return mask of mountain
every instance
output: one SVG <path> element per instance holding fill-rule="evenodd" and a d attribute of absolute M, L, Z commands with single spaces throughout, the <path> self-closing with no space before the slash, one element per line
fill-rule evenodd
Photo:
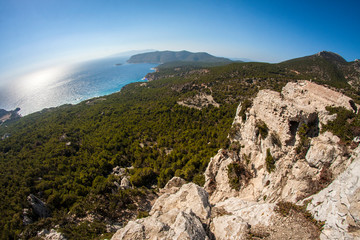
<path fill-rule="evenodd" d="M 360 73 L 357 69 L 359 62 L 344 62 L 336 58 L 316 54 L 276 64 L 254 62 L 246 63 L 233 62 L 222 66 L 185 65 L 172 65 L 149 75 L 153 81 L 128 84 L 119 92 L 73 105 L 67 105 L 28 115 L 15 121 L 6 122 L 0 126 L 0 136 L 5 136 L 0 142 L 0 199 L 0 239 L 29 239 L 57 234 L 70 239 L 124 238 L 125 234 L 135 234 L 129 239 L 143 238 L 150 233 L 159 238 L 166 236 L 171 239 L 195 234 L 200 239 L 210 238 L 227 239 L 243 236 L 247 238 L 280 239 L 287 235 L 298 239 L 324 239 L 328 236 L 342 239 L 359 234 L 358 197 L 360 116 L 358 112 L 360 98 L 358 88 Z"/>
<path fill-rule="evenodd" d="M 316 54 L 299 58 L 293 59 L 280 63 L 279 66 L 283 67 L 292 71 L 297 74 L 307 75 L 307 77 L 320 82 L 332 85 L 336 87 L 345 88 L 349 87 L 349 84 L 353 88 L 360 90 L 360 79 L 358 74 L 360 71 L 360 65 L 356 62 L 348 62 L 343 58 L 339 55 L 335 53 L 326 51 L 323 51 Z"/>
<path fill-rule="evenodd" d="M 226 58 L 216 57 L 204 52 L 194 53 L 186 51 L 181 51 L 177 52 L 171 51 L 155 51 L 157 52 L 144 53 L 135 55 L 131 57 L 128 61 L 130 63 L 155 63 L 162 64 L 176 61 L 193 62 L 217 63 L 221 62 L 225 62 L 229 63 L 232 61 Z"/>

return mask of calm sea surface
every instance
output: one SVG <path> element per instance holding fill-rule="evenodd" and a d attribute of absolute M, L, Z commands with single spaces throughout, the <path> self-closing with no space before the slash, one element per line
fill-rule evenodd
<path fill-rule="evenodd" d="M 126 64 L 127 58 L 108 58 L 70 66 L 57 66 L 32 73 L 11 81 L 8 85 L 0 87 L 0 109 L 12 110 L 20 106 L 22 115 L 26 115 L 46 108 L 59 106 L 66 103 L 75 104 L 90 98 L 106 95 L 119 91 L 124 85 L 134 82 L 141 81 L 146 74 L 153 71 L 152 68 L 157 66 L 157 64 Z"/>

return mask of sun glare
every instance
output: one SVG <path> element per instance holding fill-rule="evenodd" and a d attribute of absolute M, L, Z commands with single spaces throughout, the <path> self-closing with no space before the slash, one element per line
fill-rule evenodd
<path fill-rule="evenodd" d="M 22 77 L 20 81 L 19 82 L 19 87 L 25 89 L 23 90 L 30 91 L 37 90 L 54 83 L 60 79 L 68 72 L 69 68 L 68 67 L 60 66 L 56 66 L 58 67 L 54 67 L 48 68 L 34 72 L 28 74 Z"/>

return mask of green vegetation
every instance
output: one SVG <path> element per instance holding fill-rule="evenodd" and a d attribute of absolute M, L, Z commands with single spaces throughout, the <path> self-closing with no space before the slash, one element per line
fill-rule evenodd
<path fill-rule="evenodd" d="M 305 156 L 307 152 L 310 147 L 310 140 L 307 134 L 309 128 L 307 124 L 303 123 L 299 129 L 298 130 L 299 142 L 296 148 L 296 152 L 300 158 L 305 158 Z"/>
<path fill-rule="evenodd" d="M 249 164 L 251 159 L 251 154 L 250 152 L 247 156 L 245 153 L 242 155 L 242 159 L 246 162 L 244 163 Z"/>
<path fill-rule="evenodd" d="M 247 121 L 246 120 L 246 112 L 248 109 L 249 108 L 252 106 L 252 101 L 248 99 L 245 99 L 241 104 L 241 108 L 239 112 L 239 116 L 241 116 L 243 122 Z"/>
<path fill-rule="evenodd" d="M 149 216 L 149 212 L 145 211 L 139 211 L 137 217 L 139 219 L 144 218 Z"/>
<path fill-rule="evenodd" d="M 239 162 L 235 162 L 230 164 L 227 166 L 228 173 L 229 183 L 232 189 L 239 190 L 241 189 L 241 187 L 245 186 L 252 177 L 252 175 L 251 173 L 243 163 Z"/>
<path fill-rule="evenodd" d="M 275 160 L 271 154 L 269 147 L 266 152 L 266 156 L 265 160 L 266 166 L 267 171 L 270 173 L 275 170 Z"/>
<path fill-rule="evenodd" d="M 149 188 L 154 185 L 162 187 L 175 175 L 202 185 L 204 181 L 203 173 L 210 159 L 221 148 L 229 149 L 228 136 L 238 103 L 244 102 L 239 114 L 244 120 L 245 112 L 252 105 L 250 100 L 261 89 L 272 89 L 278 91 L 288 82 L 300 79 L 314 79 L 325 84 L 325 76 L 332 75 L 331 80 L 334 86 L 338 83 L 341 88 L 358 103 L 360 99 L 336 71 L 327 73 L 326 62 L 321 63 L 320 72 L 305 70 L 311 67 L 311 61 L 305 60 L 306 64 L 302 61 L 277 64 L 257 63 L 236 63 L 203 69 L 204 66 L 183 66 L 177 69 L 168 68 L 151 74 L 156 80 L 144 84 L 136 83 L 130 84 L 123 88 L 121 92 L 106 96 L 106 100 L 93 99 L 76 105 L 65 105 L 29 115 L 17 121 L 3 124 L 0 128 L 0 137 L 8 133 L 10 137 L 0 141 L 0 197 L 2 201 L 0 208 L 0 239 L 18 239 L 21 233 L 24 239 L 34 237 L 37 232 L 45 228 L 49 229 L 57 225 L 68 239 L 95 239 L 106 232 L 103 222 L 125 222 L 132 218 L 141 217 L 147 209 L 142 209 L 140 203 L 153 193 Z M 42 199 L 52 211 L 52 217 L 45 219 L 39 219 L 26 227 L 23 222 L 23 208 L 31 208 L 25 199 L 31 193 Z M 208 106 L 199 110 L 177 105 L 178 100 L 196 95 L 201 92 L 208 92 L 221 107 Z M 110 173 L 115 166 L 134 167 L 129 173 L 134 189 L 118 190 L 113 182 L 121 180 Z M 248 175 L 246 167 L 238 164 L 230 167 L 229 173 L 232 177 L 235 188 L 241 187 L 246 181 Z M 347 118 L 348 128 L 352 129 L 352 135 L 344 134 L 342 139 L 350 139 L 356 134 L 358 123 L 357 116 Z M 268 148 L 266 159 L 267 170 L 271 172 L 275 167 L 275 162 Z M 89 215 L 95 215 L 99 221 L 87 222 L 83 219 Z M 334 130 L 337 123 L 333 122 L 326 128 Z M 232 151 L 238 151 L 241 146 L 231 145 Z M 263 127 L 261 136 L 266 137 L 267 127 Z"/>
<path fill-rule="evenodd" d="M 346 108 L 340 107 L 331 107 L 330 106 L 326 107 L 327 112 L 328 111 L 332 114 L 336 114 L 336 118 L 334 120 L 330 121 L 325 125 L 323 126 L 322 131 L 329 131 L 338 136 L 344 143 L 349 144 L 355 137 L 360 135 L 360 119 L 359 114 L 355 114 L 353 111 L 345 109 Z"/>
<path fill-rule="evenodd" d="M 264 139 L 268 136 L 268 132 L 269 130 L 266 124 L 266 123 L 261 120 L 259 120 L 258 122 L 257 120 L 256 127 L 257 128 L 262 139 Z"/>
<path fill-rule="evenodd" d="M 325 223 L 325 222 L 315 220 L 311 213 L 310 212 L 306 210 L 306 205 L 301 206 L 294 204 L 290 202 L 278 202 L 276 206 L 275 211 L 285 217 L 289 216 L 290 213 L 291 215 L 291 211 L 293 211 L 303 216 L 306 220 L 315 225 L 318 229 L 320 231 L 322 230 Z"/>

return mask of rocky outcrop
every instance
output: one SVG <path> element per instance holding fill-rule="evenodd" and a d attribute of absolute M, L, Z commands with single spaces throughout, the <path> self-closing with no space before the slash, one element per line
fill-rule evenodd
<path fill-rule="evenodd" d="M 112 240 L 128 239 L 216 239 L 248 239 L 252 237 L 271 239 L 286 239 L 290 236 L 294 239 L 315 239 L 319 234 L 318 230 L 304 218 L 300 218 L 295 214 L 284 217 L 276 211 L 276 204 L 272 203 L 262 203 L 246 201 L 238 198 L 230 198 L 211 206 L 208 201 L 208 194 L 200 187 L 192 183 L 188 183 L 180 187 L 174 186 L 171 193 L 164 193 L 155 203 L 151 211 L 149 217 L 130 222 L 124 227 L 118 230 L 112 238 Z M 178 178 L 170 180 L 171 183 L 184 181 Z"/>
<path fill-rule="evenodd" d="M 174 178 L 160 191 L 161 195 L 152 207 L 149 217 L 130 222 L 116 233 L 112 239 L 291 239 L 360 239 L 360 147 L 353 150 L 341 143 L 340 139 L 330 132 L 320 131 L 328 121 L 337 118 L 326 110 L 326 106 L 342 107 L 355 112 L 351 99 L 339 93 L 308 81 L 300 81 L 295 83 L 288 83 L 283 89 L 281 93 L 268 90 L 261 90 L 251 103 L 241 104 L 238 108 L 229 137 L 231 141 L 230 149 L 221 149 L 211 160 L 205 172 L 205 182 L 204 189 L 192 183 L 187 184 L 180 178 Z M 323 220 L 324 227 L 321 233 L 320 224 Z"/>
<path fill-rule="evenodd" d="M 124 168 L 119 167 L 121 166 L 116 166 L 118 167 L 113 168 L 112 174 L 115 176 L 119 177 L 119 179 L 118 181 L 114 181 L 114 185 L 116 186 L 118 190 L 121 189 L 128 189 L 132 187 L 131 184 L 128 172 L 129 170 L 127 169 L 131 169 L 134 167 Z"/>
<path fill-rule="evenodd" d="M 46 218 L 51 216 L 51 213 L 46 204 L 34 195 L 32 194 L 30 194 L 27 198 L 27 200 L 31 207 L 35 215 L 40 218 Z"/>
<path fill-rule="evenodd" d="M 360 151 L 360 147 L 358 147 L 355 152 L 355 156 L 349 167 L 342 173 L 326 188 L 306 200 L 310 201 L 307 208 L 314 215 L 315 219 L 325 222 L 324 230 L 322 232 L 321 239 L 360 239 L 360 156 L 358 155 Z"/>
<path fill-rule="evenodd" d="M 0 109 L 0 125 L 1 125 L 7 121 L 11 121 L 16 120 L 22 117 L 21 116 L 19 113 L 20 109 L 21 108 L 16 108 L 16 109 L 11 111 L 7 111 L 3 109 Z"/>
<path fill-rule="evenodd" d="M 192 97 L 190 97 L 182 101 L 180 101 L 176 102 L 180 105 L 184 106 L 201 110 L 204 107 L 208 107 L 209 105 L 213 105 L 214 107 L 218 107 L 220 106 L 213 98 L 211 94 L 201 93 L 199 93 L 199 94 Z"/>
<path fill-rule="evenodd" d="M 208 201 L 208 195 L 204 189 L 200 187 L 193 183 L 189 183 L 182 186 L 179 191 L 173 194 L 168 194 L 166 193 L 159 197 L 153 206 L 150 212 L 151 215 L 157 212 L 168 212 L 172 210 L 184 211 L 189 210 L 199 217 L 202 221 L 206 221 L 206 220 L 210 215 L 210 205 Z"/>
<path fill-rule="evenodd" d="M 317 186 L 319 181 L 329 182 L 346 168 L 350 162 L 349 158 L 343 154 L 344 147 L 338 143 L 340 139 L 329 132 L 321 133 L 321 129 L 324 124 L 336 117 L 326 110 L 327 106 L 340 106 L 352 111 L 350 98 L 332 90 L 308 81 L 300 81 L 296 83 L 288 83 L 283 89 L 281 93 L 268 90 L 261 90 L 252 102 L 252 106 L 245 110 L 241 104 L 238 108 L 230 138 L 233 144 L 237 144 L 241 148 L 240 153 L 223 149 L 211 160 L 205 173 L 206 182 L 205 189 L 211 193 L 210 202 L 215 203 L 231 196 L 235 196 L 252 201 L 260 201 L 264 200 L 272 202 L 280 200 L 296 202 L 318 191 L 321 186 Z M 238 162 L 245 163 L 253 178 L 238 191 L 234 191 L 229 184 L 227 169 L 228 164 Z M 301 128 L 306 125 L 305 137 L 309 139 L 310 147 L 302 146 L 302 140 L 299 132 Z M 267 155 L 273 159 L 274 163 L 266 162 Z M 270 167 L 276 169 L 271 171 Z"/>
<path fill-rule="evenodd" d="M 42 239 L 45 240 L 66 240 L 66 238 L 60 233 L 53 229 L 52 229 L 49 231 L 45 229 L 41 231 L 40 231 L 37 236 Z"/>
<path fill-rule="evenodd" d="M 210 207 L 207 193 L 200 187 L 192 183 L 184 184 L 181 188 L 177 187 L 184 181 L 178 178 L 170 180 L 174 185 L 173 194 L 165 193 L 156 201 L 150 212 L 150 217 L 139 219 L 135 221 L 131 221 L 123 228 L 117 231 L 111 240 L 124 239 L 208 239 L 206 231 L 203 227 L 203 223 L 207 221 L 210 216 Z M 168 184 L 167 188 L 170 189 L 172 184 Z"/>

